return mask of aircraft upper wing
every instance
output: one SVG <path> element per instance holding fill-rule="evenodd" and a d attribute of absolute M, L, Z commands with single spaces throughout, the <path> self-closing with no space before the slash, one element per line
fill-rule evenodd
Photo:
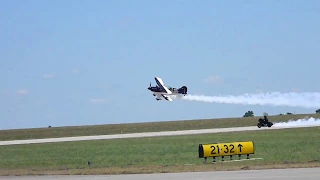
<path fill-rule="evenodd" d="M 157 77 L 155 77 L 155 80 L 159 87 L 165 91 L 165 93 L 169 94 L 173 94 L 172 93 L 164 84 L 163 80 L 161 78 Z"/>

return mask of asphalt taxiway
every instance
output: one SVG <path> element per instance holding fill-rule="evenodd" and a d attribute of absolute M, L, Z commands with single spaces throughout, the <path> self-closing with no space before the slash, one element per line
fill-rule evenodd
<path fill-rule="evenodd" d="M 72 176 L 74 175 L 62 176 L 25 176 L 21 177 L 17 176 L 7 176 L 0 177 L 0 179 L 17 180 L 61 180 L 104 180 L 108 179 L 117 180 L 151 180 L 166 180 L 170 179 L 181 180 L 257 180 L 255 179 L 264 180 L 320 180 L 320 168 L 295 168 L 293 169 L 281 169 L 259 170 L 228 171 L 204 172 L 171 173 L 151 174 L 144 174 L 122 175 L 80 175 Z"/>

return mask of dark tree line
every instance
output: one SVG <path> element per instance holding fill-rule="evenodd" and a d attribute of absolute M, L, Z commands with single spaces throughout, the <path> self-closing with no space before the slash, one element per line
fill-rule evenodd
<path fill-rule="evenodd" d="M 245 117 L 254 117 L 254 112 L 252 111 L 249 111 L 245 112 L 246 113 L 242 116 Z M 315 111 L 316 114 L 320 114 L 320 109 L 319 109 Z M 294 113 L 288 112 L 287 111 L 286 115 L 291 115 Z M 281 114 L 278 115 L 285 115 L 281 113 Z"/>

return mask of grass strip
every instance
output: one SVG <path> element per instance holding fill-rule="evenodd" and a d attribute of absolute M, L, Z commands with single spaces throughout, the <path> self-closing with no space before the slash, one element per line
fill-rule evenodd
<path fill-rule="evenodd" d="M 320 135 L 320 127 L 260 131 L 240 132 L 230 132 L 214 134 L 189 135 L 179 136 L 140 138 L 89 141 L 23 145 L 0 146 L 0 158 L 2 162 L 0 165 L 0 175 L 30 175 L 53 174 L 123 174 L 169 172 L 202 171 L 252 169 L 277 168 L 306 167 L 316 167 L 320 166 L 320 143 L 318 143 Z M 207 164 L 203 164 L 203 159 L 198 159 L 198 144 L 202 143 L 225 142 L 233 142 L 236 141 L 254 141 L 255 147 L 255 154 L 251 155 L 252 158 L 263 158 L 263 160 L 235 162 L 211 164 L 209 158 Z M 87 165 L 88 160 L 92 163 L 90 167 Z M 225 157 L 226 161 L 230 158 Z"/>

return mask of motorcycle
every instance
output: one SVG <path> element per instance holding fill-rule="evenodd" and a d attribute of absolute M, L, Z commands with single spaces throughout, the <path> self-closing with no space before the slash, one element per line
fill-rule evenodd
<path fill-rule="evenodd" d="M 269 127 L 269 128 L 273 126 L 273 123 L 271 122 L 267 122 L 266 124 L 264 120 L 260 118 L 259 121 L 259 123 L 257 125 L 258 128 L 265 127 Z"/>

